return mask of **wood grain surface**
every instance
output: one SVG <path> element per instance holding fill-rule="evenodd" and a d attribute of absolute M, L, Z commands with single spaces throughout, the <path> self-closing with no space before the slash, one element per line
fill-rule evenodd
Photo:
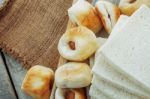
<path fill-rule="evenodd" d="M 17 99 L 16 94 L 15 96 L 15 92 L 12 86 L 9 76 L 7 72 L 7 70 L 1 56 L 1 52 L 0 55 L 0 98 L 5 99 Z"/>
<path fill-rule="evenodd" d="M 13 58 L 6 54 L 5 55 L 6 62 L 10 75 L 11 79 L 12 77 L 12 82 L 16 91 L 16 93 L 19 99 L 33 99 L 33 98 L 26 94 L 21 90 L 21 85 L 24 78 L 26 74 L 27 70 L 25 70 L 19 62 L 14 60 Z M 15 99 L 13 98 L 3 98 L 6 99 Z"/>

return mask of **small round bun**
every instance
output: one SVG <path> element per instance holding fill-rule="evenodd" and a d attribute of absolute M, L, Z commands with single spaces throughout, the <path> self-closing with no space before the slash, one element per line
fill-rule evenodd
<path fill-rule="evenodd" d="M 140 8 L 141 5 L 144 4 L 148 6 L 149 8 L 150 6 L 150 0 L 120 0 L 119 7 L 120 8 L 122 13 L 129 16 L 133 14 L 138 8 Z"/>
<path fill-rule="evenodd" d="M 52 70 L 49 68 L 43 66 L 37 65 L 32 67 L 31 67 L 27 73 L 23 81 L 21 88 L 24 92 L 33 97 L 36 99 L 49 99 L 51 92 L 53 84 L 54 78 L 54 74 L 53 70 Z"/>
<path fill-rule="evenodd" d="M 89 57 L 97 50 L 98 46 L 96 39 L 96 37 L 94 33 L 92 31 L 85 27 L 81 26 L 80 27 L 76 27 L 69 30 L 65 33 L 63 35 L 60 39 L 58 45 L 58 50 L 61 56 L 69 60 L 76 61 L 83 61 L 87 59 Z"/>
<path fill-rule="evenodd" d="M 92 74 L 89 66 L 85 63 L 70 62 L 65 64 L 64 65 L 59 67 L 56 71 L 55 76 L 56 86 L 60 88 L 80 88 L 85 87 L 89 85 L 90 85 L 92 78 Z"/>
<path fill-rule="evenodd" d="M 82 89 L 65 89 L 57 88 L 55 94 L 55 99 L 86 99 L 85 92 L 84 94 L 84 89 L 80 88 Z"/>
<path fill-rule="evenodd" d="M 98 14 L 102 21 L 104 27 L 106 31 L 110 34 L 119 17 L 121 13 L 120 14 L 120 9 L 114 4 L 110 3 L 112 2 L 104 1 L 99 1 L 97 2 L 95 8 L 96 6 L 96 10 Z"/>
<path fill-rule="evenodd" d="M 102 29 L 102 25 L 101 21 L 98 16 L 97 13 L 96 13 L 94 8 L 91 4 L 84 0 L 78 0 L 72 7 L 68 9 L 68 11 L 69 19 L 74 23 L 80 26 L 81 25 L 86 27 L 90 29 L 95 33 L 96 33 Z"/>

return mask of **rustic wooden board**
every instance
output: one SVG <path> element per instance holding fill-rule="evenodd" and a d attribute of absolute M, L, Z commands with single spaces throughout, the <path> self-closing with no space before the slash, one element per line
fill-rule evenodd
<path fill-rule="evenodd" d="M 22 93 L 21 86 L 21 85 L 27 71 L 28 70 L 24 69 L 20 63 L 11 57 L 9 55 L 5 54 L 5 57 L 8 69 L 14 85 L 15 87 L 15 89 L 17 93 L 19 99 L 33 99 L 31 97 L 27 95 L 23 92 Z M 12 99 L 10 98 L 5 98 L 8 99 Z"/>
<path fill-rule="evenodd" d="M 1 52 L 0 55 L 0 98 L 3 99 L 16 99 L 16 96 L 13 88 L 11 82 L 6 68 L 4 63 L 2 59 Z"/>

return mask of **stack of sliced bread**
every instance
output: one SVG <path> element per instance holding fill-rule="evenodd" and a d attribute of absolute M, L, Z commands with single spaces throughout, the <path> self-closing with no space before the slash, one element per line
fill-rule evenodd
<path fill-rule="evenodd" d="M 112 31 L 109 37 L 106 41 L 104 39 L 105 42 L 97 51 L 95 55 L 94 65 L 92 69 L 93 75 L 92 86 L 91 84 L 89 95 L 90 93 L 91 99 L 150 99 L 150 8 L 144 5 L 142 5 L 136 12 L 129 17 L 125 16 L 126 15 L 121 15 L 118 21 Z"/>

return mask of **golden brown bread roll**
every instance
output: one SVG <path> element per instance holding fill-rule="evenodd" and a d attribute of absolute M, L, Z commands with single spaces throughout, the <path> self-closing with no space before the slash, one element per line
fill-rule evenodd
<path fill-rule="evenodd" d="M 107 1 L 98 1 L 96 4 L 96 10 L 98 14 L 102 21 L 104 27 L 106 31 L 110 34 L 119 17 L 121 13 L 120 14 L 120 9 L 114 4 L 111 3 Z"/>
<path fill-rule="evenodd" d="M 23 81 L 21 88 L 24 92 L 33 97 L 36 99 L 49 99 L 51 91 L 52 85 L 53 85 L 54 77 L 54 72 L 49 68 L 42 66 L 37 65 L 35 66 L 34 66 L 30 69 L 29 70 L 26 75 Z"/>
<path fill-rule="evenodd" d="M 89 66 L 85 63 L 84 63 L 71 62 L 67 63 L 62 66 L 61 66 L 56 70 L 55 75 L 56 86 L 60 88 L 78 88 L 85 87 L 89 85 L 90 85 L 92 78 L 92 74 Z"/>
<path fill-rule="evenodd" d="M 96 33 L 101 30 L 102 26 L 102 25 L 101 21 L 96 13 L 94 8 L 91 4 L 84 0 L 78 0 L 72 7 L 68 9 L 68 11 L 69 19 L 74 23 L 80 26 L 81 25 L 86 27 L 90 29 L 95 33 Z"/>
<path fill-rule="evenodd" d="M 77 89 L 65 89 L 57 88 L 55 94 L 55 99 L 86 99 L 86 96 L 83 88 Z"/>
<path fill-rule="evenodd" d="M 60 55 L 69 60 L 76 61 L 83 61 L 87 59 L 89 57 L 95 52 L 98 47 L 98 44 L 97 43 L 95 34 L 90 30 L 88 28 L 81 26 L 77 27 L 76 27 L 69 30 L 65 33 L 63 35 L 60 39 L 58 45 L 58 50 L 60 54 Z"/>
<path fill-rule="evenodd" d="M 120 8 L 122 13 L 126 15 L 130 15 L 129 16 L 135 12 L 138 8 L 140 8 L 141 5 L 144 4 L 150 7 L 150 0 L 120 0 L 119 7 Z"/>

